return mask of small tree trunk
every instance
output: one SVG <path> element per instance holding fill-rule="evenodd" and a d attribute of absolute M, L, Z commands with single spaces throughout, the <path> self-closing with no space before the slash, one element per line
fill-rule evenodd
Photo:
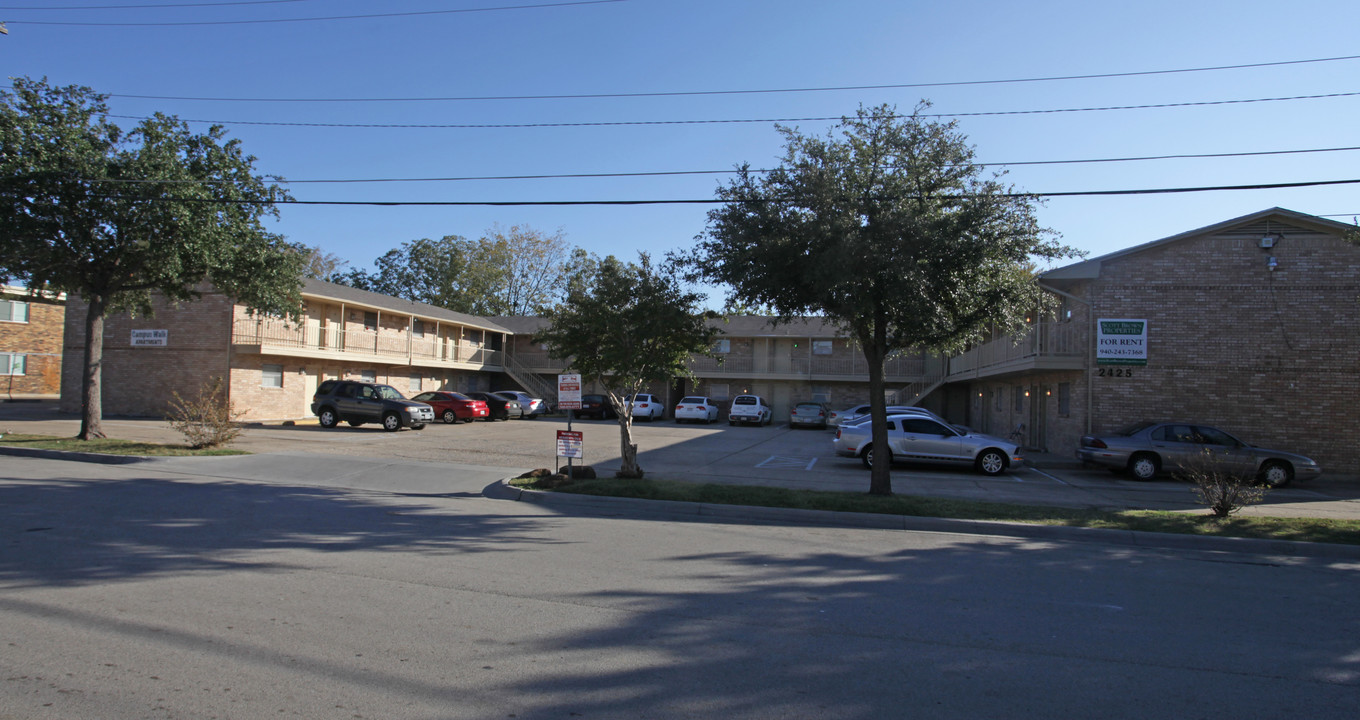
<path fill-rule="evenodd" d="M 83 357 L 82 388 L 82 423 L 77 439 L 88 440 L 106 437 L 102 430 L 102 407 L 101 388 L 102 366 L 102 351 L 104 320 L 107 304 L 103 296 L 95 296 L 87 299 L 88 304 L 85 322 L 85 345 Z"/>
<path fill-rule="evenodd" d="M 632 422 L 631 409 L 618 414 L 620 429 L 620 447 L 621 465 L 617 476 L 625 478 L 641 478 L 643 474 L 637 463 L 637 445 L 632 441 L 631 430 Z"/>

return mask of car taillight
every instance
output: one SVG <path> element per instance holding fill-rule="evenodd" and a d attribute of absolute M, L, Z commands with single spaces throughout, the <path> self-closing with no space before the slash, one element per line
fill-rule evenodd
<path fill-rule="evenodd" d="M 1098 438 L 1094 438 L 1085 443 L 1089 447 L 1104 449 L 1108 448 L 1107 444 Z"/>
<path fill-rule="evenodd" d="M 836 432 L 835 439 L 840 439 L 841 437 L 841 429 L 838 428 Z"/>

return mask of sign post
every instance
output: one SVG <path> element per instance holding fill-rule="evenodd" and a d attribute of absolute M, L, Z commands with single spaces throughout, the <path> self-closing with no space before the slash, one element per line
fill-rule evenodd
<path fill-rule="evenodd" d="M 568 477 L 574 477 L 572 462 L 573 458 L 582 458 L 583 433 L 571 431 L 575 411 L 581 409 L 581 376 L 577 374 L 558 374 L 558 408 L 567 410 L 567 431 L 558 431 L 557 446 L 557 456 L 567 458 Z"/>

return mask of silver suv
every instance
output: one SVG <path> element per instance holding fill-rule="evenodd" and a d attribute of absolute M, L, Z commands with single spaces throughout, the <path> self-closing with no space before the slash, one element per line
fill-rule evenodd
<path fill-rule="evenodd" d="M 321 383 L 313 397 L 311 410 L 319 419 L 321 427 L 332 428 L 342 421 L 357 427 L 369 422 L 380 422 L 385 430 L 394 432 L 405 426 L 415 430 L 421 429 L 434 420 L 433 406 L 406 399 L 399 391 L 388 385 L 355 381 L 327 380 Z"/>

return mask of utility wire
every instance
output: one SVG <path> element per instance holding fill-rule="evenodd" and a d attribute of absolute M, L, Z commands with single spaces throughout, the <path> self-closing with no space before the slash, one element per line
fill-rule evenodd
<path fill-rule="evenodd" d="M 18 6 L 0 6 L 0 10 L 41 11 L 92 10 L 127 9 L 150 9 L 196 7 L 210 7 L 278 4 L 302 2 L 311 2 L 315 0 L 238 0 L 229 2 L 188 3 L 166 4 L 110 5 L 72 6 L 36 6 L 32 7 Z"/>
<path fill-rule="evenodd" d="M 14 24 L 59 26 L 130 27 L 161 27 L 265 24 L 404 17 L 467 13 L 490 12 L 508 10 L 537 9 L 625 2 L 629 0 L 573 0 L 563 2 L 492 7 L 423 11 L 316 17 L 228 21 L 145 22 L 73 22 L 51 21 L 9 21 Z"/>
<path fill-rule="evenodd" d="M 273 179 L 278 184 L 350 184 L 373 183 L 486 181 L 655 177 L 736 174 L 736 169 L 722 170 L 652 171 L 600 173 L 577 173 L 400 178 L 308 179 Z M 989 167 L 1108 163 L 1178 159 L 1204 159 L 1340 152 L 1360 150 L 1360 146 L 1345 147 L 1243 152 L 1186 154 L 1082 159 L 971 163 L 969 167 Z M 156 182 L 163 184 L 167 181 L 130 179 L 104 179 L 82 178 L 86 181 L 135 184 Z M 773 169 L 749 169 L 754 174 L 768 174 Z M 199 181 L 186 180 L 173 182 L 194 183 Z"/>
<path fill-rule="evenodd" d="M 314 205 L 343 206 L 585 206 L 674 205 L 719 204 L 728 202 L 720 199 L 606 200 L 518 201 L 341 201 L 288 199 L 265 202 L 260 201 L 202 198 L 137 197 L 114 195 L 101 195 L 107 199 L 149 201 L 199 202 L 233 204 Z M 1021 198 L 1138 195 L 1274 189 L 1355 184 L 1360 184 L 1360 179 L 1260 184 L 1094 191 L 1000 193 L 990 196 L 995 197 Z M 974 197 L 962 193 L 958 198 Z"/>
<path fill-rule="evenodd" d="M 420 124 L 406 123 L 335 123 L 233 120 L 181 118 L 185 122 L 225 125 L 375 129 L 516 129 L 582 127 L 651 126 L 715 124 L 751 124 L 835 121 L 843 120 L 845 116 L 734 119 L 562 122 L 470 124 L 464 123 Z M 920 114 L 916 117 L 946 118 L 1074 113 L 1212 106 L 1336 98 L 1360 96 L 1360 92 L 1349 92 L 1266 98 L 1130 105 L 1031 110 Z M 109 114 L 110 118 L 139 120 L 149 119 L 145 116 Z M 875 119 L 898 119 L 912 116 L 897 114 L 885 116 L 871 116 Z"/>
<path fill-rule="evenodd" d="M 125 94 L 106 94 L 116 98 L 219 102 L 335 103 L 498 101 L 663 97 L 826 92 L 839 91 L 949 87 L 1131 77 L 1219 71 L 1345 61 L 1360 59 L 1360 55 L 1256 63 L 1161 70 L 1019 78 L 889 84 L 811 87 L 772 89 L 754 89 L 652 92 L 479 96 L 358 98 L 246 98 Z"/>

